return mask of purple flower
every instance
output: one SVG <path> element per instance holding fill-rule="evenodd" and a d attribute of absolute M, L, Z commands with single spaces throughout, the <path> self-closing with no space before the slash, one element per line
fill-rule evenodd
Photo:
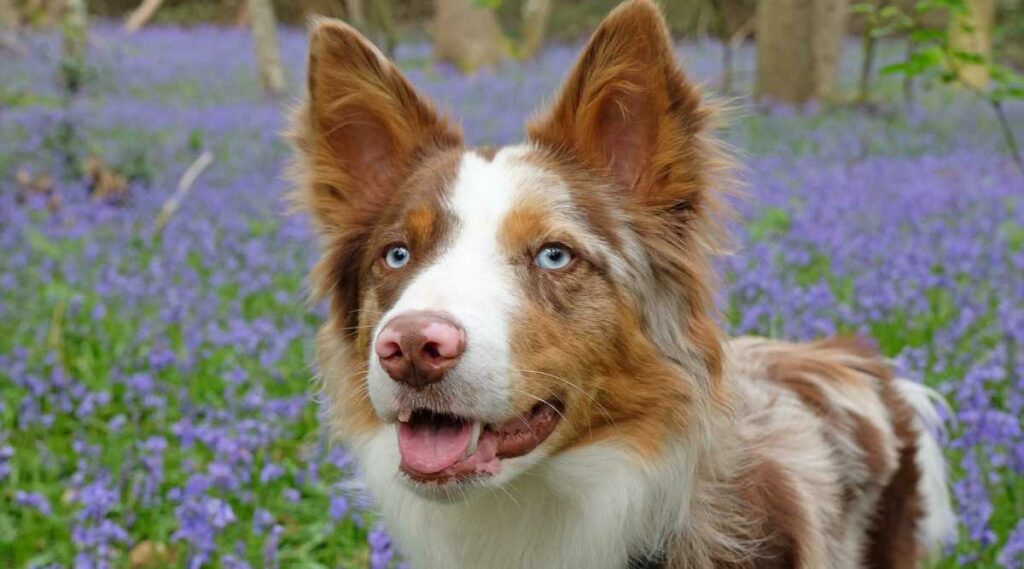
<path fill-rule="evenodd" d="M 391 539 L 386 530 L 382 525 L 377 525 L 369 532 L 368 541 L 370 548 L 370 565 L 371 569 L 388 569 L 395 555 L 392 545 Z"/>
<path fill-rule="evenodd" d="M 347 499 L 343 496 L 335 494 L 331 496 L 328 514 L 333 521 L 341 521 L 349 511 L 349 504 Z"/>
<path fill-rule="evenodd" d="M 26 492 L 20 490 L 15 491 L 14 498 L 16 504 L 34 509 L 44 516 L 51 516 L 52 510 L 49 500 L 42 494 L 35 492 Z"/>
<path fill-rule="evenodd" d="M 277 479 L 285 474 L 284 468 L 274 463 L 266 463 L 260 473 L 260 482 L 265 484 Z"/>
<path fill-rule="evenodd" d="M 263 550 L 263 567 L 268 568 L 274 568 L 278 567 L 277 552 L 279 541 L 284 529 L 279 525 L 274 525 L 271 529 L 264 543 Z"/>
<path fill-rule="evenodd" d="M 999 563 L 1008 569 L 1020 569 L 1024 568 L 1024 520 L 1020 520 L 1009 536 L 1003 548 L 1000 552 L 998 558 Z"/>

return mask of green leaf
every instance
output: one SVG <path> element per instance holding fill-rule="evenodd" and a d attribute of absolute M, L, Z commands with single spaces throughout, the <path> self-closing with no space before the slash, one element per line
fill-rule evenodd
<path fill-rule="evenodd" d="M 986 61 L 984 56 L 978 53 L 955 50 L 952 53 L 956 59 L 962 62 L 970 64 L 984 64 Z"/>
<path fill-rule="evenodd" d="M 1024 86 L 1001 86 L 995 87 L 989 95 L 989 98 L 996 101 L 1011 100 L 1024 100 Z"/>
<path fill-rule="evenodd" d="M 875 13 L 876 9 L 874 5 L 869 3 L 858 3 L 860 4 L 855 4 L 850 7 L 850 12 L 854 14 L 870 14 Z"/>
<path fill-rule="evenodd" d="M 993 81 L 1003 84 L 1024 86 L 1024 75 L 1019 74 L 1012 69 L 998 64 L 993 64 L 989 66 L 990 75 Z"/>
<path fill-rule="evenodd" d="M 880 69 L 880 74 L 885 75 L 889 75 L 906 73 L 907 67 L 906 63 L 902 62 L 898 63 L 890 64 L 885 66 Z"/>
<path fill-rule="evenodd" d="M 925 13 L 937 8 L 940 5 L 934 0 L 921 0 L 914 5 L 914 11 L 919 14 Z"/>
<path fill-rule="evenodd" d="M 888 65 L 882 68 L 881 73 L 884 75 L 900 73 L 904 74 L 909 77 L 915 77 L 931 71 L 940 71 L 945 69 L 944 60 L 944 52 L 938 46 L 934 46 L 911 53 L 909 57 L 903 62 Z"/>
<path fill-rule="evenodd" d="M 884 18 L 890 18 L 905 17 L 905 16 L 900 8 L 893 6 L 887 6 L 880 9 L 879 15 Z"/>
<path fill-rule="evenodd" d="M 945 40 L 945 34 L 941 31 L 922 28 L 918 28 L 910 31 L 909 34 L 910 39 L 916 43 L 920 43 L 941 42 Z"/>

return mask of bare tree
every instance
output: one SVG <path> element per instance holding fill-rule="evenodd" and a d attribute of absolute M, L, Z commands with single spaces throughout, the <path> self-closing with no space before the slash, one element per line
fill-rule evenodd
<path fill-rule="evenodd" d="M 366 13 L 363 0 L 345 0 L 344 5 L 345 3 L 346 14 L 350 24 L 361 30 L 366 26 Z"/>
<path fill-rule="evenodd" d="M 992 37 L 996 8 L 996 0 L 966 0 L 966 9 L 958 16 L 951 18 L 949 32 L 950 47 L 955 51 L 979 55 L 984 61 L 979 63 L 965 62 L 957 66 L 957 72 L 960 80 L 969 86 L 979 89 L 987 89 L 989 82 L 989 65 L 992 47 Z"/>
<path fill-rule="evenodd" d="M 163 3 L 163 0 L 143 0 L 140 4 L 128 17 L 125 22 L 123 29 L 129 34 L 134 33 L 146 25 Z"/>
<path fill-rule="evenodd" d="M 712 18 L 716 23 L 715 32 L 721 44 L 722 50 L 722 74 L 720 88 L 721 92 L 727 95 L 732 92 L 734 80 L 734 55 L 736 51 L 742 44 L 755 30 L 757 22 L 756 18 L 750 15 L 754 10 L 754 4 L 752 0 L 710 0 L 708 5 Z"/>
<path fill-rule="evenodd" d="M 366 16 L 368 26 L 373 32 L 374 41 L 380 46 L 389 57 L 393 57 L 398 43 L 398 34 L 393 13 L 392 0 L 375 0 Z"/>
<path fill-rule="evenodd" d="M 248 11 L 256 52 L 260 80 L 265 91 L 272 96 L 277 96 L 285 91 L 285 81 L 280 59 L 277 31 L 276 18 L 270 0 L 248 0 Z"/>
<path fill-rule="evenodd" d="M 435 55 L 439 60 L 452 62 L 464 72 L 470 72 L 480 68 L 494 64 L 501 60 L 508 52 L 508 42 L 494 12 L 488 8 L 479 6 L 472 0 L 435 0 L 434 45 Z"/>
<path fill-rule="evenodd" d="M 19 54 L 24 54 L 25 50 L 18 36 L 20 25 L 20 17 L 18 12 L 11 0 L 0 0 L 0 51 L 7 50 Z"/>
<path fill-rule="evenodd" d="M 12 30 L 17 30 L 20 26 L 20 17 L 17 9 L 12 0 L 0 0 L 0 27 Z"/>
<path fill-rule="evenodd" d="M 525 0 L 522 6 L 522 36 L 519 48 L 519 56 L 525 58 L 530 58 L 542 47 L 547 24 L 549 18 L 551 6 L 550 0 Z"/>
<path fill-rule="evenodd" d="M 862 33 L 862 41 L 863 51 L 858 83 L 857 102 L 862 105 L 869 104 L 872 81 L 874 74 L 874 67 L 878 37 L 876 32 L 879 28 L 881 15 L 889 5 L 889 0 L 874 0 L 873 5 L 865 14 Z"/>
<path fill-rule="evenodd" d="M 76 93 L 81 89 L 87 65 L 88 35 L 87 7 L 85 0 L 64 0 L 62 19 L 62 54 L 61 69 L 66 92 L 70 94 Z"/>
<path fill-rule="evenodd" d="M 757 7 L 757 96 L 783 102 L 801 102 L 828 96 L 836 75 L 848 18 L 847 0 L 762 0 Z"/>

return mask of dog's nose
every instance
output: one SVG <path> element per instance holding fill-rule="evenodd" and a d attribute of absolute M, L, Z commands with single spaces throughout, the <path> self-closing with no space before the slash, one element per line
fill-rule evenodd
<path fill-rule="evenodd" d="M 442 379 L 446 373 L 455 366 L 465 350 L 466 339 L 464 329 L 450 317 L 439 313 L 422 311 L 398 315 L 390 320 L 380 332 L 375 343 L 375 351 L 383 368 L 391 378 L 415 388 L 421 388 Z"/>

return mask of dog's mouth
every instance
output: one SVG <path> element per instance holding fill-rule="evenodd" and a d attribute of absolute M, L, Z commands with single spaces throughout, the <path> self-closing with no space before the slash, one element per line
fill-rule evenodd
<path fill-rule="evenodd" d="M 401 458 L 400 470 L 416 482 L 448 483 L 474 477 L 492 476 L 500 472 L 501 460 L 526 455 L 543 443 L 554 430 L 562 416 L 565 407 L 559 401 L 538 403 L 528 413 L 522 414 L 499 425 L 485 424 L 479 420 L 423 409 L 399 413 L 398 439 Z"/>

